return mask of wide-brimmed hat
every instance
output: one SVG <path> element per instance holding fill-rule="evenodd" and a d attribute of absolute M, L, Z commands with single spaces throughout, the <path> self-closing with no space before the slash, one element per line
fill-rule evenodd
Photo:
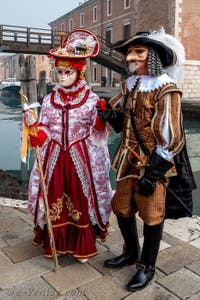
<path fill-rule="evenodd" d="M 177 59 L 176 54 L 167 44 L 163 38 L 163 33 L 161 36 L 161 32 L 155 32 L 155 31 L 151 33 L 149 32 L 139 32 L 135 35 L 127 40 L 119 41 L 114 44 L 110 45 L 111 48 L 117 50 L 126 55 L 128 51 L 128 47 L 131 45 L 144 45 L 148 47 L 150 47 L 156 50 L 160 58 L 163 68 L 166 68 L 171 66 L 175 64 Z M 168 35 L 167 35 L 164 33 L 166 36 L 170 36 Z"/>
<path fill-rule="evenodd" d="M 95 34 L 88 30 L 84 29 L 75 29 L 67 34 L 62 40 L 59 48 L 50 50 L 49 52 L 49 56 L 54 58 L 55 59 L 83 59 L 89 57 L 94 57 L 98 55 L 99 51 L 100 48 L 98 39 Z"/>

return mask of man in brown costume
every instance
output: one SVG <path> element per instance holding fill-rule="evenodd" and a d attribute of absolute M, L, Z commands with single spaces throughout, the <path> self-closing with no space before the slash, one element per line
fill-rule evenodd
<path fill-rule="evenodd" d="M 176 85 L 176 80 L 180 79 L 181 69 L 184 63 L 184 49 L 181 43 L 171 35 L 165 33 L 164 28 L 157 32 L 141 32 L 127 40 L 117 42 L 113 48 L 125 54 L 130 77 L 122 82 L 119 94 L 111 99 L 105 110 L 105 105 L 99 105 L 98 110 L 100 118 L 108 121 L 118 133 L 122 130 L 122 141 L 115 154 L 112 165 L 116 172 L 116 191 L 112 200 L 112 208 L 117 217 L 118 224 L 124 239 L 124 251 L 120 256 L 106 260 L 104 264 L 107 267 L 115 268 L 136 263 L 137 272 L 127 285 L 127 290 L 134 291 L 144 288 L 153 277 L 155 272 L 155 265 L 162 236 L 164 221 L 166 217 L 176 218 L 192 215 L 192 190 L 195 186 L 186 150 L 181 108 L 181 92 Z M 135 216 L 136 211 L 144 223 L 143 231 L 144 241 L 141 254 L 139 244 Z M 170 193 L 171 189 L 176 192 L 176 196 Z"/>

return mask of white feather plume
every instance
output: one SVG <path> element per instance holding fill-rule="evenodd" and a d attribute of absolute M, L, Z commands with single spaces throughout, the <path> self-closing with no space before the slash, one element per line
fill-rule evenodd
<path fill-rule="evenodd" d="M 185 61 L 185 51 L 183 46 L 181 42 L 180 42 L 173 36 L 169 34 L 166 34 L 164 29 L 162 26 L 159 31 L 152 31 L 148 37 L 149 38 L 161 42 L 167 46 L 175 53 L 176 57 L 176 63 L 172 66 L 169 67 L 165 69 L 165 72 L 171 77 L 178 83 L 183 81 L 183 68 Z"/>

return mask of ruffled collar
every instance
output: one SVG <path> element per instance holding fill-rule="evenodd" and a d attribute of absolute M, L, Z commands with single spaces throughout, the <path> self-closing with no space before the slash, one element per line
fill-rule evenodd
<path fill-rule="evenodd" d="M 87 99 L 89 92 L 89 88 L 86 83 L 86 81 L 82 80 L 83 81 L 78 81 L 75 85 L 70 88 L 66 88 L 62 87 L 58 82 L 56 85 L 53 89 L 53 93 L 51 95 L 51 101 L 53 105 L 59 108 L 61 108 L 67 106 L 68 108 L 72 108 L 83 104 Z"/>
<path fill-rule="evenodd" d="M 139 80 L 138 89 L 139 92 L 150 92 L 155 90 L 166 84 L 171 83 L 175 83 L 173 79 L 171 78 L 166 74 L 162 74 L 162 75 L 154 77 L 153 77 L 149 75 L 143 75 L 139 76 L 137 75 L 133 75 L 126 80 L 127 87 L 130 92 L 133 88 L 134 88 L 137 81 Z"/>

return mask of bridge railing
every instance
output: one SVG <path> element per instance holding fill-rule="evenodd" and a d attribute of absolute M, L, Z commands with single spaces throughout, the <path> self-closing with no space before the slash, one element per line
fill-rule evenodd
<path fill-rule="evenodd" d="M 125 62 L 124 61 L 124 56 L 119 52 L 114 50 L 109 47 L 108 46 L 106 40 L 100 36 L 98 36 L 98 38 L 100 42 L 101 47 L 100 48 L 100 52 L 104 54 L 105 55 L 109 56 L 112 59 L 114 59 L 120 62 L 121 63 Z"/>
<path fill-rule="evenodd" d="M 30 44 L 30 43 L 41 44 L 54 45 L 58 45 L 60 40 L 59 35 L 59 34 L 54 35 L 52 34 L 52 30 L 46 29 L 36 28 L 32 28 L 20 26 L 8 25 L 0 25 L 0 40 L 1 44 L 4 42 L 25 43 Z"/>

